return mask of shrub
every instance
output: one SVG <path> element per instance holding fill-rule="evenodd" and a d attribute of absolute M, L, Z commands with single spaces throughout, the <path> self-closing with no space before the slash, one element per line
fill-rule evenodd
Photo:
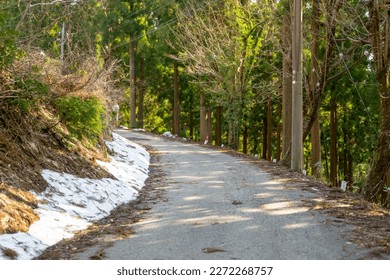
<path fill-rule="evenodd" d="M 47 85 L 43 83 L 38 80 L 31 78 L 26 79 L 18 79 L 15 81 L 14 88 L 20 91 L 17 98 L 11 100 L 11 104 L 16 105 L 23 113 L 27 113 L 36 106 L 36 104 L 49 94 L 49 89 Z"/>
<path fill-rule="evenodd" d="M 104 107 L 101 101 L 94 97 L 85 99 L 75 96 L 68 97 L 65 97 L 58 99 L 55 105 L 58 111 L 61 120 L 68 128 L 72 136 L 74 136 L 81 140 L 85 137 L 90 140 L 93 144 L 97 144 L 102 135 L 105 128 L 105 122 L 104 118 L 105 112 Z"/>

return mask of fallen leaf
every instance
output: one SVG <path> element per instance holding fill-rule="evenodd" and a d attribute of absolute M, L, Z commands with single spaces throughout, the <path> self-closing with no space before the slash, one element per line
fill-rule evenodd
<path fill-rule="evenodd" d="M 209 247 L 205 248 L 203 248 L 202 251 L 204 253 L 209 253 L 207 254 L 211 253 L 222 252 L 226 252 L 225 250 L 217 248 Z"/>

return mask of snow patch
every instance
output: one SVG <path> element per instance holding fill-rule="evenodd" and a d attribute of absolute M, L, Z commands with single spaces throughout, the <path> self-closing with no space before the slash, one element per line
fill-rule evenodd
<path fill-rule="evenodd" d="M 43 170 L 42 175 L 49 185 L 43 194 L 34 194 L 40 202 L 36 211 L 40 219 L 31 225 L 27 233 L 6 234 L 0 235 L 0 261 L 7 258 L 1 248 L 9 248 L 18 254 L 17 258 L 22 260 L 31 259 L 39 255 L 44 249 L 64 239 L 72 237 L 75 232 L 87 228 L 93 221 L 98 220 L 108 215 L 112 209 L 137 198 L 139 192 L 148 176 L 148 172 L 150 156 L 145 149 L 117 134 L 113 134 L 113 141 L 107 141 L 106 144 L 112 155 L 109 162 L 98 161 L 98 164 L 107 169 L 116 179 L 105 178 L 100 180 L 85 178 L 80 178 L 71 174 L 60 173 L 49 170 Z"/>
<path fill-rule="evenodd" d="M 170 138 L 174 138 L 175 137 L 171 132 L 167 131 L 168 132 L 164 132 L 162 135 L 162 136 Z"/>

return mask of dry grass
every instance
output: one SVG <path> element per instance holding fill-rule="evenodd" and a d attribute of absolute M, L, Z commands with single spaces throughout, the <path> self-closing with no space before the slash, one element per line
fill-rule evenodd
<path fill-rule="evenodd" d="M 91 260 L 103 260 L 105 257 L 106 256 L 104 250 L 99 250 L 99 251 L 95 253 L 95 254 L 90 257 Z"/>
<path fill-rule="evenodd" d="M 18 231 L 22 231 L 26 232 L 31 224 L 35 221 L 38 220 L 38 216 L 34 213 L 33 209 L 36 208 L 36 202 L 34 196 L 29 192 L 6 185 L 0 183 L 0 234 L 9 233 L 13 233 Z"/>
<path fill-rule="evenodd" d="M 18 256 L 17 252 L 14 251 L 14 250 L 7 248 L 2 247 L 1 249 L 3 253 L 4 256 L 7 257 L 12 260 L 16 260 Z"/>

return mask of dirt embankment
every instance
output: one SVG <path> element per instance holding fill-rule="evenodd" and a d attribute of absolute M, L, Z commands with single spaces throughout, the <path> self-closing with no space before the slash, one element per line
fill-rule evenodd
<path fill-rule="evenodd" d="M 76 137 L 70 136 L 70 132 L 60 120 L 59 113 L 52 105 L 58 98 L 69 95 L 86 97 L 95 96 L 103 92 L 99 80 L 97 76 L 86 71 L 82 74 L 62 75 L 57 62 L 38 55 L 33 55 L 16 62 L 12 69 L 0 71 L 0 234 L 27 231 L 29 226 L 39 218 L 33 210 L 37 207 L 37 202 L 32 192 L 40 193 L 45 190 L 47 184 L 40 174 L 43 169 L 69 173 L 83 177 L 94 178 L 113 177 L 94 163 L 96 159 L 104 160 L 106 156 L 106 150 L 101 139 L 97 145 L 79 141 Z"/>
<path fill-rule="evenodd" d="M 35 112 L 24 114 L 11 107 L 0 109 L 0 234 L 27 231 L 30 224 L 38 219 L 33 210 L 37 203 L 30 191 L 41 192 L 45 190 L 46 184 L 40 173 L 44 169 L 49 169 L 61 172 L 66 172 L 84 177 L 97 178 L 110 175 L 94 164 L 95 157 L 104 157 L 98 150 L 93 151 L 85 148 L 79 143 L 70 144 L 53 126 L 53 121 L 48 110 L 42 108 Z"/>

